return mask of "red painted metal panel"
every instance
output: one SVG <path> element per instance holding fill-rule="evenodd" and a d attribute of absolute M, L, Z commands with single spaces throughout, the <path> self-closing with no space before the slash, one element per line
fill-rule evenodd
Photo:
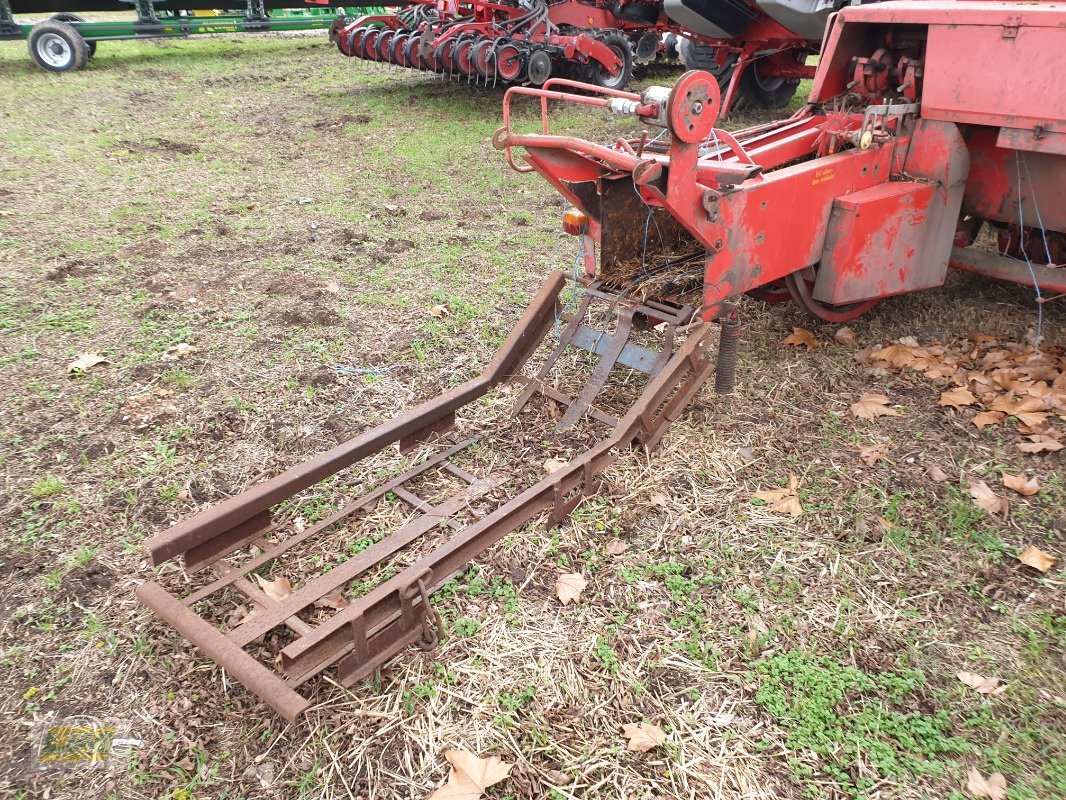
<path fill-rule="evenodd" d="M 1066 133 L 1066 28 L 1031 27 L 1021 18 L 1017 25 L 934 25 L 930 27 L 926 51 L 922 111 L 923 118 L 984 125 L 1031 129 L 1039 126 L 1044 131 Z M 979 63 L 964 54 L 979 54 L 980 64 L 1000 66 L 981 70 L 979 80 L 974 77 Z"/>
<path fill-rule="evenodd" d="M 903 181 L 878 185 L 837 199 L 833 206 L 826 237 L 826 247 L 814 286 L 814 297 L 823 302 L 840 305 L 942 284 L 946 273 L 946 261 L 935 263 L 927 257 L 925 244 L 929 211 L 935 188 L 933 184 Z"/>

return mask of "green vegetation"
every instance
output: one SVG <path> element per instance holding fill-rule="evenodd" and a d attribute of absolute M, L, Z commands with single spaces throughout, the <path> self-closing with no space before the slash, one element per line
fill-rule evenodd
<path fill-rule="evenodd" d="M 914 710 L 918 698 L 927 687 L 923 673 L 910 669 L 870 674 L 826 657 L 795 650 L 772 656 L 755 664 L 755 675 L 759 682 L 755 701 L 787 732 L 785 747 L 799 756 L 791 762 L 795 778 L 802 780 L 819 771 L 833 779 L 848 796 L 859 797 L 882 777 L 901 778 L 926 774 L 939 775 L 949 768 L 953 757 L 973 751 L 973 745 L 951 733 L 952 723 L 946 711 L 939 710 L 930 715 Z M 807 792 L 815 797 L 821 795 L 816 784 L 808 783 Z M 817 756 L 818 767 L 811 767 L 811 754 Z"/>

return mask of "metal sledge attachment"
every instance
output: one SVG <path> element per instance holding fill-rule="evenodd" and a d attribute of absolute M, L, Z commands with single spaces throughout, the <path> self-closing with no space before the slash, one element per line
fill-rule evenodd
<path fill-rule="evenodd" d="M 210 569 L 214 575 L 181 599 L 153 580 L 137 588 L 139 599 L 286 719 L 294 722 L 311 704 L 296 688 L 333 666 L 339 683 L 351 687 L 411 643 L 432 649 L 443 633 L 441 617 L 431 604 L 431 594 L 490 546 L 546 510 L 550 526 L 564 520 L 583 499 L 599 490 L 598 476 L 631 443 L 654 446 L 712 373 L 709 325 L 696 323 L 681 342 L 676 329 L 690 320 L 691 309 L 652 303 L 633 303 L 594 286 L 584 290 L 576 311 L 566 315 L 559 300 L 566 279 L 562 272 L 552 274 L 482 375 L 283 473 L 218 504 L 147 541 L 152 565 L 182 557 L 187 574 Z M 581 444 L 566 465 L 544 477 L 525 475 L 527 486 L 507 486 L 461 459 L 481 452 L 509 424 L 521 429 L 527 405 L 537 393 L 563 410 L 554 430 Z M 284 519 L 302 491 L 330 479 L 328 494 L 347 484 L 371 480 L 367 474 L 340 475 L 349 466 L 398 444 L 403 451 L 426 439 L 417 462 L 302 530 Z M 456 413 L 505 381 L 522 388 L 511 418 L 491 423 L 481 435 L 460 441 L 446 431 L 456 423 Z M 252 581 L 261 569 L 290 576 L 285 564 L 307 549 L 329 567 L 292 582 L 293 592 L 280 600 L 268 596 Z M 552 384 L 551 374 L 564 355 L 584 349 L 598 359 L 582 389 L 573 397 Z M 641 387 L 623 415 L 616 418 L 597 405 L 612 374 L 620 371 Z M 557 325 L 562 329 L 543 366 L 532 375 L 522 374 L 523 366 Z M 605 302 L 616 313 L 613 333 L 591 327 L 591 308 Z M 402 522 L 387 532 L 371 514 L 381 507 L 403 507 Z M 432 478 L 460 487 L 431 498 L 419 493 L 418 485 Z M 661 350 L 631 340 L 639 329 L 662 336 Z M 250 614 L 226 616 L 225 607 L 234 597 L 253 608 Z M 606 430 L 589 445 L 573 432 L 582 427 Z M 375 535 L 355 540 L 358 525 L 368 525 Z"/>

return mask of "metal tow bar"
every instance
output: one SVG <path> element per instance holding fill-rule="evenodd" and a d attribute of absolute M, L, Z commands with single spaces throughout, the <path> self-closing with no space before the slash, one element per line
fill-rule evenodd
<path fill-rule="evenodd" d="M 431 594 L 490 546 L 546 510 L 550 526 L 566 518 L 582 499 L 598 491 L 597 476 L 632 443 L 653 447 L 713 372 L 709 349 L 711 326 L 691 321 L 691 308 L 633 302 L 594 286 L 583 289 L 575 311 L 567 314 L 560 297 L 566 281 L 562 271 L 551 274 L 486 369 L 479 376 L 360 435 L 173 526 L 146 542 L 152 566 L 180 557 L 184 570 L 171 570 L 137 588 L 138 599 L 291 723 L 312 704 L 297 688 L 332 666 L 337 683 L 351 687 L 410 644 L 433 647 L 443 634 L 441 619 L 430 603 Z M 497 481 L 459 463 L 487 434 L 457 442 L 450 432 L 459 411 L 502 383 L 511 383 L 518 397 L 507 424 L 520 425 L 518 416 L 535 396 L 558 409 L 556 430 L 572 438 L 577 423 L 604 431 L 561 468 L 523 488 L 497 492 Z M 419 462 L 306 527 L 292 525 L 292 503 L 300 493 L 330 478 L 329 492 L 337 492 L 342 471 L 395 445 L 404 453 L 418 448 Z M 326 571 L 317 570 L 280 600 L 267 595 L 254 581 L 258 570 L 285 571 L 285 559 L 308 549 L 331 564 Z M 367 522 L 376 532 L 375 541 L 339 564 L 332 559 L 348 552 L 350 529 L 384 502 L 404 506 L 403 522 L 385 533 L 373 517 Z M 566 353 L 596 362 L 584 388 L 573 396 L 553 385 L 552 375 Z M 614 416 L 596 405 L 611 373 L 622 374 L 638 394 L 621 417 Z M 461 488 L 431 501 L 417 493 L 419 482 L 438 476 Z M 612 333 L 594 326 L 595 304 L 606 304 L 618 320 Z M 371 468 L 344 473 L 344 484 L 372 485 L 381 460 Z M 523 373 L 528 360 L 542 345 L 550 352 L 540 369 Z M 253 610 L 242 617 L 220 611 L 235 598 Z M 198 586 L 178 597 L 161 583 Z M 356 584 L 362 595 L 331 604 L 322 600 L 353 592 Z M 367 590 L 360 580 L 375 574 L 380 582 Z M 646 344 L 632 341 L 639 329 Z M 686 324 L 687 336 L 674 335 Z"/>

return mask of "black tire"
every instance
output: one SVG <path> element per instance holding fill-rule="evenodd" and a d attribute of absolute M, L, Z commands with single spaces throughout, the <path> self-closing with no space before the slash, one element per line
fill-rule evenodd
<path fill-rule="evenodd" d="M 744 71 L 740 79 L 739 93 L 747 100 L 747 107 L 766 109 L 777 109 L 787 106 L 795 95 L 800 83 L 799 79 L 791 79 L 774 76 L 759 76 L 759 60 L 755 59 Z"/>
<path fill-rule="evenodd" d="M 800 80 L 759 76 L 757 59 L 742 72 L 732 108 L 728 111 L 738 111 L 746 109 L 775 109 L 787 106 L 795 94 Z M 696 69 L 706 71 L 715 76 L 723 95 L 727 90 L 736 64 L 736 56 L 732 54 L 724 65 L 719 65 L 715 60 L 715 47 L 682 39 L 680 53 L 686 69 Z M 806 58 L 806 51 L 797 51 L 797 59 Z"/>
<path fill-rule="evenodd" d="M 60 22 L 85 22 L 86 20 L 78 14 L 65 12 L 54 14 L 49 19 Z M 86 42 L 88 49 L 88 58 L 91 59 L 95 54 L 97 47 L 97 42 L 94 40 L 87 40 Z"/>
<path fill-rule="evenodd" d="M 42 69 L 52 72 L 64 72 L 76 70 L 84 67 L 89 57 L 89 46 L 77 29 L 67 22 L 52 20 L 47 20 L 37 24 L 31 29 L 27 39 L 28 50 L 33 61 Z"/>
<path fill-rule="evenodd" d="M 602 37 L 598 40 L 615 52 L 623 62 L 622 67 L 618 75 L 612 75 L 596 62 L 591 63 L 588 67 L 589 82 L 600 87 L 618 90 L 623 89 L 628 85 L 633 73 L 634 61 L 632 46 L 628 38 L 621 33 L 613 32 Z"/>

